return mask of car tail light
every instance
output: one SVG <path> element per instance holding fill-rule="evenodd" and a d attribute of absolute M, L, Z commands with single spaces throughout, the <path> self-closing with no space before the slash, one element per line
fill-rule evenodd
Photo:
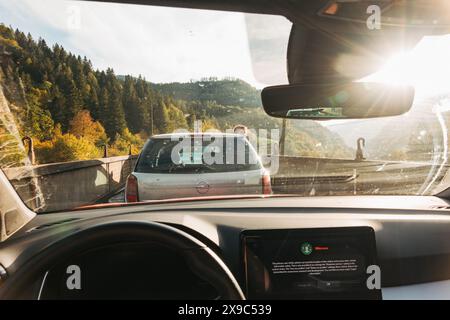
<path fill-rule="evenodd" d="M 265 173 L 262 178 L 262 193 L 268 195 L 268 194 L 272 194 L 271 181 L 270 175 L 266 173 Z"/>
<path fill-rule="evenodd" d="M 138 183 L 137 179 L 134 175 L 130 174 L 127 179 L 126 186 L 126 202 L 137 202 L 139 201 L 138 190 Z"/>

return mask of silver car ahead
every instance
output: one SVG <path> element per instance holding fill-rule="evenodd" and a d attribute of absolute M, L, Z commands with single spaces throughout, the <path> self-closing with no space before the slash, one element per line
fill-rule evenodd
<path fill-rule="evenodd" d="M 226 133 L 188 133 L 184 134 L 166 134 L 153 136 L 146 143 L 138 159 L 134 170 L 127 180 L 125 193 L 127 202 L 206 196 L 240 195 L 257 194 L 268 194 L 272 193 L 269 174 L 264 168 L 258 155 L 253 147 L 243 135 Z"/>

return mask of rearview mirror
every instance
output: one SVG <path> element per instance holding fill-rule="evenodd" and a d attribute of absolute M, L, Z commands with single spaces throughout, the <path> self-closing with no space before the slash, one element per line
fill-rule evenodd
<path fill-rule="evenodd" d="M 268 87 L 262 90 L 262 101 L 265 112 L 269 115 L 275 117 L 301 119 L 327 120 L 332 119 L 354 119 L 384 117 L 400 115 L 410 110 L 414 99 L 414 88 L 410 86 L 398 85 L 389 85 L 378 83 L 352 82 L 343 84 L 299 84 Z"/>

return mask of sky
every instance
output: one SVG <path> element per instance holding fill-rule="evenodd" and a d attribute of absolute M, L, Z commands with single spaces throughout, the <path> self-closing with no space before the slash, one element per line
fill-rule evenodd
<path fill-rule="evenodd" d="M 399 52 L 390 57 L 379 71 L 366 78 L 365 81 L 380 81 L 393 84 L 408 84 L 413 85 L 416 89 L 416 94 L 427 97 L 450 93 L 450 35 L 441 35 L 439 36 L 425 36 L 411 51 Z"/>
<path fill-rule="evenodd" d="M 91 60 L 95 68 L 104 69 L 111 67 L 119 74 L 143 75 L 148 80 L 154 82 L 185 82 L 206 77 L 237 77 L 259 88 L 269 84 L 287 83 L 285 65 L 287 41 L 291 25 L 285 18 L 280 17 L 224 12 L 119 4 L 108 4 L 92 2 L 49 0 L 0 0 L 0 22 L 30 34 L 36 39 L 41 37 L 50 45 L 58 43 L 72 53 L 86 57 Z M 264 48 L 260 47 L 262 42 L 268 45 Z"/>

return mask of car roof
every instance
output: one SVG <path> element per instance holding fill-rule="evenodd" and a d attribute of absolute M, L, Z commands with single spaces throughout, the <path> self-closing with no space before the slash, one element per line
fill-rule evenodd
<path fill-rule="evenodd" d="M 189 136 L 196 137 L 194 136 L 220 137 L 239 137 L 244 138 L 246 137 L 242 134 L 236 133 L 216 132 L 204 132 L 194 133 L 188 132 L 185 132 L 181 133 L 176 133 L 160 134 L 151 136 L 150 139 L 161 139 L 165 138 L 184 137 Z"/>

